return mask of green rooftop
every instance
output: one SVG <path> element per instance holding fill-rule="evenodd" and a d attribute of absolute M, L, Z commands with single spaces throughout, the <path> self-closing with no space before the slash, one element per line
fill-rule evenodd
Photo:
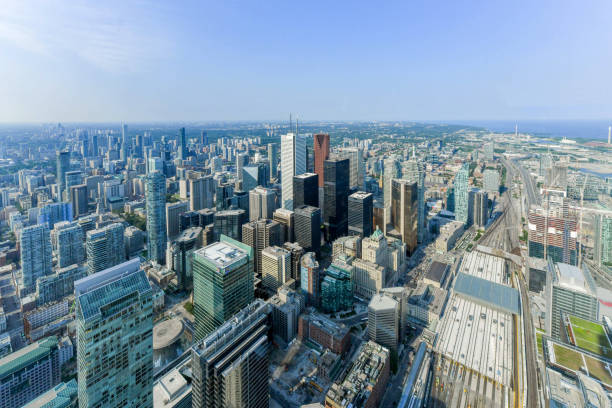
<path fill-rule="evenodd" d="M 27 346 L 0 359 L 0 381 L 18 371 L 27 367 L 37 361 L 44 358 L 50 354 L 53 348 L 57 348 L 58 340 L 56 336 L 49 336 L 33 344 Z"/>
<path fill-rule="evenodd" d="M 587 320 L 574 316 L 569 316 L 572 332 L 574 336 L 575 345 L 578 347 L 609 359 L 612 359 L 612 346 L 604 328 L 601 324 Z"/>

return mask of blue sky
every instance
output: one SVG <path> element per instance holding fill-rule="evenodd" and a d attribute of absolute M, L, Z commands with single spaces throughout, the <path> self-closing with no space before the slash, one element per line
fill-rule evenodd
<path fill-rule="evenodd" d="M 0 15 L 0 122 L 198 120 L 260 120 L 285 119 L 292 111 L 304 120 L 368 120 L 571 119 L 610 118 L 612 114 L 612 1 L 401 1 L 397 2 L 285 1 L 177 1 L 111 1 L 3 0 Z"/>

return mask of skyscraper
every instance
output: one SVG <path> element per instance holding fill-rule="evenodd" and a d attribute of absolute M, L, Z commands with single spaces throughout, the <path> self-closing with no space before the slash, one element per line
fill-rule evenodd
<path fill-rule="evenodd" d="M 153 366 L 153 317 L 152 290 L 145 273 L 140 267 L 139 259 L 133 259 L 75 282 L 77 336 L 78 398 L 80 407 L 137 407 L 152 406 Z"/>
<path fill-rule="evenodd" d="M 193 346 L 192 350 L 193 394 L 193 407 L 204 408 L 229 407 L 260 408 L 269 406 L 269 377 L 268 373 L 269 345 L 268 341 L 270 304 L 258 299 L 238 312 L 233 319 L 225 323 Z"/>
<path fill-rule="evenodd" d="M 406 162 L 404 178 L 411 182 L 416 182 L 417 184 L 418 217 L 417 234 L 417 242 L 421 244 L 424 240 L 426 231 L 425 218 L 425 202 L 424 198 L 425 194 L 425 173 L 422 162 L 418 161 L 413 145 L 413 151 L 411 159 Z"/>
<path fill-rule="evenodd" d="M 528 250 L 529 256 L 573 265 L 577 265 L 577 221 L 574 217 L 567 215 L 565 210 L 559 211 L 551 208 L 533 207 L 533 205 L 528 214 Z"/>
<path fill-rule="evenodd" d="M 52 248 L 50 236 L 50 232 L 46 225 L 39 224 L 23 228 L 20 237 L 20 260 L 22 272 L 23 285 L 27 293 L 31 293 L 35 288 L 37 278 L 52 274 Z"/>
<path fill-rule="evenodd" d="M 293 178 L 296 175 L 306 173 L 306 145 L 305 138 L 299 134 L 289 133 L 281 136 L 281 156 L 282 208 L 293 210 L 294 205 Z"/>
<path fill-rule="evenodd" d="M 318 253 L 320 249 L 321 237 L 321 213 L 318 207 L 303 205 L 302 206 L 296 207 L 294 211 L 294 227 L 295 241 L 306 251 L 313 251 Z"/>
<path fill-rule="evenodd" d="M 240 180 L 244 179 L 243 178 L 243 167 L 249 164 L 249 157 L 247 153 L 238 153 L 236 156 L 236 177 Z"/>
<path fill-rule="evenodd" d="M 125 162 L 127 159 L 129 153 L 128 152 L 129 147 L 128 144 L 129 142 L 127 132 L 128 127 L 127 124 L 122 124 L 122 137 L 120 149 L 120 159 Z"/>
<path fill-rule="evenodd" d="M 274 190 L 262 187 L 257 187 L 249 192 L 249 213 L 250 221 L 254 221 L 262 219 L 272 219 L 274 211 L 276 210 L 276 193 Z"/>
<path fill-rule="evenodd" d="M 209 144 L 208 135 L 206 131 L 204 130 L 201 131 L 200 143 L 205 146 L 206 146 Z"/>
<path fill-rule="evenodd" d="M 368 306 L 368 329 L 369 339 L 383 346 L 393 350 L 397 349 L 399 334 L 399 324 L 400 320 L 399 311 L 399 303 L 391 297 L 381 294 L 375 294 L 372 298 Z"/>
<path fill-rule="evenodd" d="M 483 188 L 487 193 L 495 194 L 499 193 L 499 189 L 500 181 L 499 172 L 494 169 L 486 169 L 483 174 Z"/>
<path fill-rule="evenodd" d="M 261 252 L 262 274 L 261 276 L 262 284 L 270 293 L 276 293 L 277 289 L 283 285 L 290 279 L 291 271 L 292 267 L 291 262 L 291 253 L 287 250 L 278 246 L 268 246 Z"/>
<path fill-rule="evenodd" d="M 58 263 L 57 265 L 59 268 L 63 268 L 73 264 L 77 264 L 83 262 L 85 259 L 85 246 L 84 248 L 85 235 L 80 225 L 76 222 L 61 222 L 55 224 L 53 231 L 51 231 L 52 239 L 52 243 L 56 251 Z"/>
<path fill-rule="evenodd" d="M 488 220 L 488 194 L 484 191 L 475 191 L 473 194 L 473 223 L 478 227 L 484 227 Z"/>
<path fill-rule="evenodd" d="M 253 267 L 254 253 L 252 248 L 225 236 L 221 236 L 221 241 L 195 251 L 193 261 L 193 272 L 194 290 L 193 294 L 194 304 L 195 326 L 196 330 L 195 335 L 196 340 L 206 337 L 244 307 L 251 303 L 254 297 L 254 271 Z"/>
<path fill-rule="evenodd" d="M 283 208 L 279 208 L 273 212 L 273 220 L 278 222 L 281 226 L 282 234 L 282 242 L 294 242 L 294 212 Z"/>
<path fill-rule="evenodd" d="M 386 233 L 386 226 L 391 223 L 391 204 L 392 200 L 391 187 L 391 180 L 401 177 L 401 172 L 399 164 L 395 158 L 391 157 L 384 161 L 383 184 L 384 205 L 385 227 L 384 233 Z"/>
<path fill-rule="evenodd" d="M 165 262 L 165 252 L 167 239 L 166 234 L 166 214 L 165 210 L 166 196 L 166 179 L 162 173 L 156 171 L 146 175 L 145 184 L 146 216 L 147 220 L 147 254 L 148 258 L 162 264 Z"/>
<path fill-rule="evenodd" d="M 86 234 L 86 248 L 88 276 L 121 263 L 125 260 L 124 231 L 124 226 L 120 223 L 114 223 L 102 228 L 89 231 Z"/>
<path fill-rule="evenodd" d="M 70 151 L 56 151 L 56 163 L 57 181 L 59 189 L 58 193 L 60 197 L 60 201 L 62 201 L 66 195 L 66 179 L 65 175 L 70 169 Z"/>
<path fill-rule="evenodd" d="M 330 242 L 341 236 L 347 235 L 348 231 L 348 206 L 349 184 L 349 159 L 335 159 L 324 161 L 324 203 L 325 207 L 324 212 L 324 221 L 326 232 L 326 240 Z"/>
<path fill-rule="evenodd" d="M 277 178 L 278 176 L 278 159 L 279 161 L 278 152 L 278 144 L 274 143 L 269 143 L 268 146 L 268 158 L 270 165 L 270 174 L 271 178 Z"/>
<path fill-rule="evenodd" d="M 348 233 L 351 235 L 360 235 L 362 238 L 371 236 L 373 232 L 373 194 L 360 191 L 353 194 L 348 197 Z"/>
<path fill-rule="evenodd" d="M 463 165 L 456 175 L 454 182 L 454 197 L 455 219 L 466 224 L 466 226 L 469 226 L 469 192 L 468 188 L 469 168 L 469 163 L 464 163 Z"/>
<path fill-rule="evenodd" d="M 388 232 L 389 235 L 400 239 L 406 244 L 408 252 L 412 254 L 416 248 L 417 244 L 418 218 L 418 190 L 417 183 L 399 179 L 392 179 L 392 191 L 391 218 L 393 230 Z"/>
<path fill-rule="evenodd" d="M 281 230 L 280 225 L 275 221 L 263 219 L 257 221 L 253 221 L 246 223 L 242 226 L 242 242 L 254 249 L 255 265 L 254 271 L 256 276 L 262 275 L 262 265 L 261 254 L 264 248 L 271 246 L 282 244 L 281 237 Z"/>
<path fill-rule="evenodd" d="M 205 208 L 213 208 L 214 202 L 213 202 L 215 191 L 215 179 L 210 175 L 189 179 L 190 201 L 190 207 L 191 211 L 196 211 Z"/>
<path fill-rule="evenodd" d="M 329 134 L 314 134 L 314 170 L 318 177 L 318 187 L 324 187 L 324 162 L 329 159 L 330 145 L 330 139 Z"/>
<path fill-rule="evenodd" d="M 178 158 L 182 160 L 186 160 L 187 150 L 186 152 L 187 147 L 186 142 L 185 128 L 182 126 L 179 130 L 178 141 Z"/>
<path fill-rule="evenodd" d="M 365 189 L 365 163 L 363 159 L 363 151 L 356 147 L 349 147 L 345 148 L 342 148 L 341 153 L 342 157 L 349 159 L 350 175 L 349 180 L 349 184 L 350 188 L 354 188 L 362 190 Z"/>
<path fill-rule="evenodd" d="M 166 203 L 166 232 L 168 239 L 172 239 L 177 236 L 180 232 L 180 215 L 188 211 L 189 209 L 189 203 L 186 201 L 179 201 L 172 203 Z"/>
<path fill-rule="evenodd" d="M 305 173 L 294 176 L 293 181 L 294 204 L 294 208 L 304 205 L 315 207 L 318 207 L 319 203 L 319 198 L 318 175 L 314 173 Z"/>
<path fill-rule="evenodd" d="M 267 186 L 269 178 L 268 169 L 267 163 L 254 163 L 254 164 L 242 167 L 242 187 L 243 191 L 248 192 L 258 186 Z"/>
<path fill-rule="evenodd" d="M 246 212 L 242 209 L 237 209 L 235 210 L 229 210 L 219 211 L 214 214 L 214 240 L 217 241 L 220 239 L 221 235 L 225 235 L 238 241 L 242 241 L 242 226 L 247 220 Z"/>
<path fill-rule="evenodd" d="M 320 280 L 319 265 L 316 259 L 315 253 L 311 252 L 307 252 L 301 257 L 300 278 L 300 284 L 302 292 L 306 297 L 307 305 L 318 307 L 319 305 L 320 289 Z"/>
<path fill-rule="evenodd" d="M 599 267 L 603 264 L 612 265 L 612 217 L 600 214 L 595 216 L 594 221 L 594 241 L 593 260 Z"/>
<path fill-rule="evenodd" d="M 70 198 L 72 206 L 74 219 L 84 215 L 88 214 L 88 206 L 87 187 L 85 184 L 70 186 Z"/>

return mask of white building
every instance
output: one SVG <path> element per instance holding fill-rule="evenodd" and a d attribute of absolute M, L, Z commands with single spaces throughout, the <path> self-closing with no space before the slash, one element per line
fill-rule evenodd
<path fill-rule="evenodd" d="M 293 176 L 306 173 L 306 143 L 304 137 L 293 133 L 289 133 L 281 136 L 281 168 L 282 208 L 293 210 Z"/>

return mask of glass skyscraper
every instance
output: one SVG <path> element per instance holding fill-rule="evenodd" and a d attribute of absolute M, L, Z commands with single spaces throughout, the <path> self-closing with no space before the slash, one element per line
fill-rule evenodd
<path fill-rule="evenodd" d="M 23 285 L 28 293 L 34 290 L 37 278 L 52 274 L 52 248 L 50 236 L 50 232 L 46 225 L 39 224 L 33 226 L 22 228 L 20 239 L 20 250 Z"/>
<path fill-rule="evenodd" d="M 306 172 L 306 143 L 304 137 L 293 133 L 289 133 L 281 136 L 281 184 L 282 208 L 293 210 L 294 206 L 293 177 Z"/>
<path fill-rule="evenodd" d="M 468 226 L 469 224 L 469 193 L 468 189 L 469 167 L 469 163 L 464 163 L 463 165 L 456 175 L 454 182 L 454 199 L 455 219 L 464 223 Z"/>
<path fill-rule="evenodd" d="M 347 235 L 348 231 L 348 206 L 349 184 L 349 176 L 350 172 L 348 159 L 333 159 L 324 161 L 324 220 L 326 235 L 326 240 L 330 242 L 341 236 Z"/>
<path fill-rule="evenodd" d="M 148 240 L 147 244 L 148 258 L 158 263 L 163 264 L 165 260 L 166 240 L 166 214 L 165 210 L 166 196 L 166 179 L 162 173 L 156 171 L 146 175 L 145 186 L 146 214 L 147 222 L 147 232 Z"/>

